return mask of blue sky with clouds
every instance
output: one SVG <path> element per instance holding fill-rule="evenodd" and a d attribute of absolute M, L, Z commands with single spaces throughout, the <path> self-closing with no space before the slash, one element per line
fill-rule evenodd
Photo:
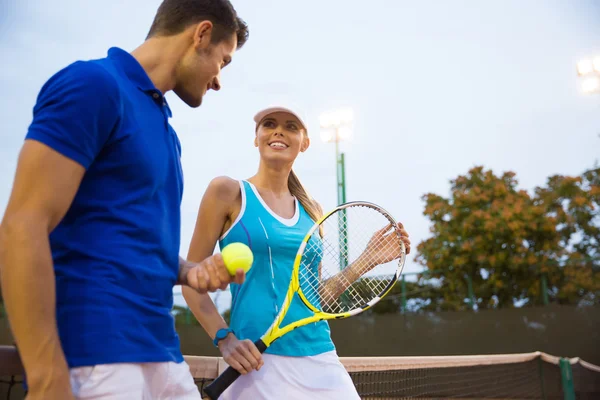
<path fill-rule="evenodd" d="M 347 200 L 368 200 L 381 204 L 405 224 L 415 245 L 429 236 L 429 223 L 423 216 L 422 195 L 429 192 L 448 195 L 449 180 L 479 164 L 498 172 L 514 170 L 522 188 L 530 190 L 552 174 L 578 174 L 600 159 L 600 96 L 583 96 L 574 66 L 581 57 L 600 53 L 600 2 L 592 0 L 484 0 L 373 0 L 368 2 L 356 0 L 233 0 L 234 5 L 250 27 L 250 40 L 223 73 L 221 93 L 209 93 L 200 109 L 190 109 L 171 93 L 167 96 L 174 114 L 172 122 L 182 141 L 185 179 L 181 255 L 186 256 L 199 202 L 210 179 L 221 174 L 244 179 L 255 173 L 259 157 L 253 145 L 253 114 L 263 106 L 281 102 L 302 109 L 308 121 L 312 147 L 297 160 L 296 171 L 310 192 L 328 209 L 336 204 L 334 147 L 319 140 L 319 113 L 337 107 L 353 107 L 355 118 L 352 140 L 341 146 L 346 155 Z M 0 86 L 4 90 L 0 100 L 0 208 L 2 214 L 9 196 L 17 157 L 39 89 L 52 73 L 76 60 L 104 57 L 109 47 L 116 46 L 131 51 L 144 40 L 159 0 L 85 1 L 0 0 Z M 410 255 L 406 271 L 421 270 Z"/>

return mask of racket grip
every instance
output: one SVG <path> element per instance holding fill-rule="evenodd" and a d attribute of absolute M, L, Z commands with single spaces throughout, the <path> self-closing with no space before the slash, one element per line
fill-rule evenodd
<path fill-rule="evenodd" d="M 237 378 L 242 374 L 230 366 L 210 384 L 204 388 L 204 393 L 212 400 L 217 400 L 220 396 L 230 385 L 234 383 Z M 259 339 L 254 342 L 255 345 L 261 354 L 268 348 L 262 340 L 263 339 Z"/>

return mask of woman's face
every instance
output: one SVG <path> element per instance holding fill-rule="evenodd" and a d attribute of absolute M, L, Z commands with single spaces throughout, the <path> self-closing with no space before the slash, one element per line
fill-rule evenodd
<path fill-rule="evenodd" d="M 292 115 L 284 112 L 277 112 L 268 115 L 260 121 L 258 125 L 255 140 L 255 145 L 258 149 L 262 160 L 272 162 L 293 163 L 300 152 L 304 152 L 308 147 L 310 143 L 306 133 L 305 129 L 298 119 Z"/>

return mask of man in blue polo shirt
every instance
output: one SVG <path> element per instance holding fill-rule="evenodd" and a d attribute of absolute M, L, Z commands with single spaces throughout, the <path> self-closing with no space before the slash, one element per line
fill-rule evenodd
<path fill-rule="evenodd" d="M 180 205 L 183 188 L 180 141 L 168 121 L 172 115 L 164 95 L 172 89 L 190 107 L 198 107 L 207 91 L 220 89 L 220 71 L 248 38 L 247 28 L 228 0 L 166 0 L 160 5 L 146 41 L 131 53 L 111 47 L 106 58 L 72 63 L 52 76 L 41 89 L 33 111 L 33 119 L 20 154 L 12 193 L 0 227 L 0 261 L 2 289 L 11 327 L 25 368 L 29 389 L 28 399 L 197 399 L 201 398 L 182 356 L 171 312 L 173 303 L 172 290 L 175 284 L 187 285 L 202 293 L 226 287 L 230 282 L 243 283 L 244 275 L 240 269 L 234 278 L 228 274 L 218 254 L 196 265 L 179 258 L 180 232 Z"/>

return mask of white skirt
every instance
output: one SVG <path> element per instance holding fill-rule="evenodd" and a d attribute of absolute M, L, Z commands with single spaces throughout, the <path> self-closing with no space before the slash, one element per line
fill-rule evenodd
<path fill-rule="evenodd" d="M 222 395 L 219 400 L 275 400 L 302 400 L 306 399 L 315 400 L 355 400 L 360 398 L 349 375 L 340 361 L 335 350 L 314 356 L 297 357 L 263 354 L 264 363 L 259 372 L 255 370 L 238 378 Z"/>

